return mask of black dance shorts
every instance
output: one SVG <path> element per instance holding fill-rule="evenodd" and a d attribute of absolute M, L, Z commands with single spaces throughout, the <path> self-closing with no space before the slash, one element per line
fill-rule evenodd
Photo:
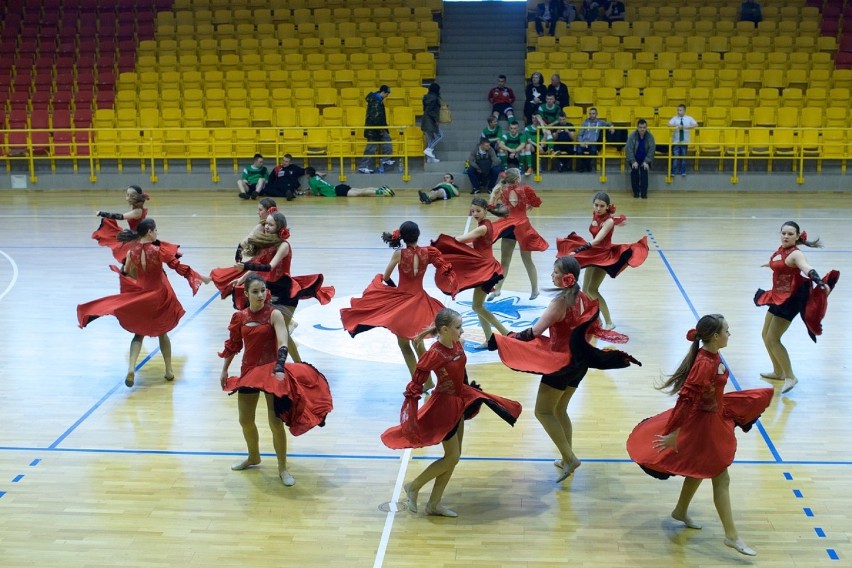
<path fill-rule="evenodd" d="M 791 321 L 804 310 L 808 299 L 811 285 L 809 281 L 802 284 L 786 301 L 779 305 L 769 305 L 768 309 L 769 313 L 784 320 Z"/>
<path fill-rule="evenodd" d="M 541 379 L 541 383 L 555 389 L 565 391 L 568 387 L 577 388 L 588 371 L 589 367 L 584 363 L 573 362 L 554 373 L 542 375 Z"/>

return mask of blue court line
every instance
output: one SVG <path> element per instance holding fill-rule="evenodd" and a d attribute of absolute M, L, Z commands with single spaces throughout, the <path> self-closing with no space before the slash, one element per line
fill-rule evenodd
<path fill-rule="evenodd" d="M 38 458 L 34 460 L 29 464 L 32 467 L 36 466 L 41 462 L 41 458 Z"/>
<path fill-rule="evenodd" d="M 815 516 L 811 508 L 803 508 L 803 510 L 804 514 L 808 517 L 813 517 Z"/>
<path fill-rule="evenodd" d="M 802 490 L 796 489 L 793 490 L 793 494 L 796 498 L 800 499 L 803 498 L 803 495 L 801 491 Z"/>
<path fill-rule="evenodd" d="M 784 472 L 784 476 L 786 480 L 793 480 L 792 474 L 788 472 Z"/>
<path fill-rule="evenodd" d="M 0 498 L 2 498 L 6 493 L 5 491 L 0 491 Z"/>
<path fill-rule="evenodd" d="M 820 538 L 826 538 L 826 535 L 823 529 L 819 527 L 815 527 L 815 531 L 816 535 Z"/>
<path fill-rule="evenodd" d="M 662 261 L 694 316 L 696 321 L 701 318 L 687 293 L 683 287 L 662 249 L 657 242 L 649 228 L 645 228 L 646 232 L 653 244 Z M 755 424 L 773 457 L 779 462 L 784 462 L 768 433 L 763 426 L 759 419 Z M 732 384 L 737 391 L 743 390 L 739 384 L 734 373 L 723 357 L 722 358 L 723 362 L 729 371 L 729 376 Z"/>
<path fill-rule="evenodd" d="M 48 447 L 48 449 L 54 449 L 61 443 L 109 398 L 113 394 L 124 384 L 121 382 L 116 385 L 110 390 L 88 410 Z M 176 335 L 219 296 L 219 292 L 216 292 L 201 306 L 186 319 L 173 331 Z M 160 351 L 158 345 L 140 362 L 135 366 L 134 371 L 137 372 Z"/>
<path fill-rule="evenodd" d="M 22 479 L 24 478 L 24 474 L 20 474 L 18 475 L 12 479 L 12 483 L 17 483 Z"/>
<path fill-rule="evenodd" d="M 839 557 L 837 553 L 834 549 L 826 549 L 826 551 L 828 555 L 831 560 L 839 560 Z"/>

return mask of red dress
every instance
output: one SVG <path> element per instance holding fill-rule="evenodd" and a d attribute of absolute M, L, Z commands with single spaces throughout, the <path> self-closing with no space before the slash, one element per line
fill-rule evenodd
<path fill-rule="evenodd" d="M 126 253 L 133 244 L 133 242 L 119 242 L 117 236 L 122 230 L 115 219 L 102 218 L 99 228 L 92 233 L 92 238 L 96 240 L 99 245 L 110 248 L 116 261 L 123 263 L 126 257 Z M 130 230 L 136 231 L 140 222 L 147 217 L 148 210 L 145 208 L 141 208 L 142 214 L 139 219 L 126 219 Z"/>
<path fill-rule="evenodd" d="M 493 242 L 501 238 L 512 238 L 517 241 L 522 251 L 543 251 L 548 248 L 548 244 L 535 230 L 530 223 L 527 214 L 527 207 L 539 207 L 542 202 L 533 189 L 527 185 L 522 186 L 510 186 L 503 189 L 501 193 L 501 203 L 508 211 L 508 216 L 497 220 L 493 222 Z M 512 193 L 517 197 L 517 203 L 513 206 L 510 199 Z"/>
<path fill-rule="evenodd" d="M 781 247 L 771 256 L 769 264 L 773 274 L 772 287 L 768 292 L 758 288 L 754 298 L 755 305 L 770 305 L 770 313 L 791 321 L 796 315 L 800 315 L 812 340 L 816 343 L 816 337 L 822 333 L 821 322 L 827 310 L 827 296 L 824 290 L 802 274 L 798 267 L 786 265 L 786 260 L 791 253 L 800 249 L 793 247 Z M 832 290 L 839 278 L 839 271 L 831 270 L 822 279 Z"/>
<path fill-rule="evenodd" d="M 274 373 L 277 357 L 277 338 L 270 318 L 275 308 L 267 303 L 260 311 L 252 312 L 248 307 L 233 314 L 229 326 L 230 338 L 226 340 L 223 352 L 218 355 L 223 358 L 235 355 L 245 346 L 240 376 L 229 376 L 223 390 L 232 393 L 242 388 L 258 389 L 275 396 L 275 414 L 287 425 L 294 436 L 298 436 L 317 426 L 324 426 L 326 417 L 333 409 L 331 393 L 325 376 L 311 365 L 304 363 L 285 363 L 284 380 L 278 380 Z"/>
<path fill-rule="evenodd" d="M 398 265 L 399 281 L 397 286 L 384 285 L 381 273 L 375 276 L 360 298 L 351 298 L 349 308 L 340 309 L 341 318 L 344 327 L 352 336 L 375 327 L 385 327 L 397 336 L 412 339 L 416 337 L 421 331 L 434 323 L 434 319 L 438 312 L 444 308 L 443 304 L 430 296 L 424 291 L 422 283 L 428 263 L 436 267 L 435 283 L 443 292 L 454 296 L 457 291 L 456 277 L 452 266 L 435 247 L 405 247 L 400 252 L 400 260 Z M 418 272 L 414 272 L 414 257 L 418 259 Z"/>
<path fill-rule="evenodd" d="M 769 404 L 773 395 L 773 388 L 764 388 L 724 393 L 729 373 L 722 363 L 720 355 L 700 349 L 686 380 L 678 393 L 678 399 L 674 408 L 643 421 L 634 428 L 627 441 L 627 450 L 632 460 L 650 475 L 662 479 L 677 475 L 694 478 L 714 478 L 733 463 L 737 443 L 733 428 L 738 425 L 747 432 Z M 658 450 L 653 443 L 658 435 L 666 435 L 679 428 L 676 453 L 673 449 Z"/>
<path fill-rule="evenodd" d="M 460 243 L 450 236 L 440 234 L 437 240 L 432 242 L 432 246 L 441 252 L 445 260 L 451 262 L 457 277 L 459 291 L 480 287 L 486 292 L 490 292 L 497 283 L 503 279 L 503 270 L 501 265 L 494 257 L 492 248 L 493 244 L 493 232 L 492 223 L 487 219 L 479 222 L 478 226 L 486 226 L 486 233 L 472 242 L 472 248 L 466 244 Z"/>
<path fill-rule="evenodd" d="M 297 306 L 299 299 L 315 298 L 323 305 L 329 303 L 335 292 L 334 287 L 322 287 L 324 276 L 320 274 L 316 274 L 297 276 L 290 276 L 292 256 L 292 244 L 289 253 L 270 272 L 256 272 L 266 280 L 268 290 L 271 295 L 271 302 L 276 305 Z M 229 283 L 240 277 L 244 272 L 232 267 L 212 269 L 210 276 L 214 284 L 220 292 L 222 298 L 232 295 L 235 309 L 241 310 L 247 307 L 248 303 L 244 293 L 244 285 L 238 285 L 235 290 Z M 269 264 L 278 250 L 278 246 L 271 246 L 260 251 L 250 262 L 261 264 Z"/>
<path fill-rule="evenodd" d="M 598 323 L 598 302 L 579 292 L 575 301 L 566 311 L 564 318 L 552 324 L 548 331 L 550 336 L 541 335 L 529 341 L 520 340 L 513 334 L 506 336 L 494 334 L 489 341 L 489 349 L 496 347 L 502 362 L 511 369 L 523 372 L 549 375 L 568 367 L 572 362 L 585 363 L 589 368 L 604 369 L 626 368 L 632 363 L 641 364 L 630 355 L 622 351 L 610 349 L 602 350 L 591 345 L 587 339 L 592 335 L 610 342 L 623 343 L 627 340 L 626 336 L 610 330 L 603 330 Z"/>
<path fill-rule="evenodd" d="M 602 242 L 574 255 L 581 267 L 597 267 L 603 269 L 610 277 L 614 278 L 628 266 L 639 267 L 647 258 L 649 249 L 647 236 L 632 244 L 611 244 L 614 231 L 614 227 L 604 238 Z M 566 237 L 557 239 L 557 257 L 568 256 L 577 248 L 587 243 L 575 231 Z M 597 236 L 606 220 L 612 218 L 616 226 L 625 221 L 625 216 L 615 217 L 608 213 L 603 215 L 593 214 L 593 219 L 589 229 L 593 240 Z"/>
<path fill-rule="evenodd" d="M 177 246 L 157 241 L 146 243 L 135 241 L 129 251 L 129 259 L 124 269 L 135 268 L 136 274 L 135 278 L 123 273 L 116 267 L 110 267 L 120 275 L 120 293 L 79 305 L 77 311 L 79 326 L 83 327 L 96 318 L 107 315 L 115 316 L 123 328 L 135 334 L 147 336 L 160 336 L 174 329 L 185 312 L 177 298 L 163 269 L 165 264 L 187 279 L 194 295 L 203 282 L 202 277 L 188 266 L 178 262 Z"/>
<path fill-rule="evenodd" d="M 391 449 L 416 448 L 437 445 L 454 432 L 460 420 L 474 418 L 483 403 L 509 424 L 514 425 L 522 410 L 521 404 L 513 400 L 486 393 L 468 384 L 465 368 L 466 358 L 462 344 L 456 341 L 450 349 L 436 341 L 419 360 L 411 381 L 407 387 L 401 412 L 400 425 L 389 428 L 381 436 L 383 443 Z M 416 408 L 425 383 L 433 370 L 437 376 L 437 384 L 431 396 L 421 409 Z"/>

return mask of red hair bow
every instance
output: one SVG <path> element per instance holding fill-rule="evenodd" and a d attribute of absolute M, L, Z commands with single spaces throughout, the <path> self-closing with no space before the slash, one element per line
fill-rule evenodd
<path fill-rule="evenodd" d="M 277 207 L 276 206 L 272 206 L 267 209 L 267 213 L 270 214 L 278 211 Z"/>
<path fill-rule="evenodd" d="M 391 234 L 392 240 L 397 240 L 401 239 L 401 234 L 399 229 L 395 229 Z"/>
<path fill-rule="evenodd" d="M 803 232 L 802 230 L 798 239 L 799 242 L 805 242 L 808 240 L 807 237 L 807 232 L 803 230 Z"/>
<path fill-rule="evenodd" d="M 693 328 L 688 331 L 686 335 L 686 339 L 691 342 L 692 342 L 696 341 L 698 337 L 697 334 L 697 330 Z"/>
<path fill-rule="evenodd" d="M 616 207 L 614 203 L 612 204 L 610 204 L 607 208 L 607 212 L 611 215 L 615 213 L 616 211 Z"/>
<path fill-rule="evenodd" d="M 576 278 L 573 274 L 569 273 L 562 276 L 562 282 L 563 286 L 567 288 L 571 288 L 575 286 L 576 282 Z"/>
<path fill-rule="evenodd" d="M 290 232 L 288 228 L 287 229 L 286 227 L 281 229 L 278 233 L 278 237 L 283 240 L 287 240 L 290 236 Z"/>
<path fill-rule="evenodd" d="M 142 192 L 141 195 L 144 199 L 146 201 L 150 200 L 150 196 L 146 193 Z"/>

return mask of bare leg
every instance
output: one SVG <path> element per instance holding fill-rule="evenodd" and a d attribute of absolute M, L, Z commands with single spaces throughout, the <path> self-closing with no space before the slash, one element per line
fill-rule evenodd
<path fill-rule="evenodd" d="M 527 272 L 531 286 L 531 293 L 530 300 L 535 299 L 539 294 L 537 279 L 537 270 L 532 258 L 531 251 L 525 251 L 521 250 L 520 255 Z"/>
<path fill-rule="evenodd" d="M 788 379 L 795 379 L 787 350 L 780 341 L 783 335 L 789 327 L 791 322 L 767 312 L 762 333 L 762 337 L 771 361 L 773 368 L 772 373 L 763 373 L 767 378 Z"/>
<path fill-rule="evenodd" d="M 433 485 L 433 489 L 426 507 L 426 515 L 432 514 L 453 517 L 457 516 L 455 512 L 442 506 L 441 501 L 445 490 L 454 472 L 454 469 L 460 459 L 462 443 L 464 423 L 463 417 L 460 421 L 456 435 L 450 440 L 444 443 L 445 453 L 445 457 L 454 462 L 449 470 L 437 476 Z M 447 446 L 448 444 L 452 446 L 450 450 Z"/>
<path fill-rule="evenodd" d="M 131 341 L 128 362 L 128 369 L 125 381 L 125 385 L 131 388 L 134 384 L 135 376 L 135 368 L 141 351 L 143 339 L 142 335 L 135 334 Z"/>
<path fill-rule="evenodd" d="M 562 468 L 565 475 L 560 476 L 559 482 L 563 480 L 581 464 L 573 451 L 563 425 L 566 421 L 570 420 L 567 415 L 567 407 L 571 397 L 577 389 L 570 387 L 562 391 L 540 383 L 536 400 L 535 411 L 536 417 L 559 451 L 563 462 Z"/>
<path fill-rule="evenodd" d="M 474 290 L 472 306 L 477 315 L 487 341 L 492 336 L 492 326 L 503 335 L 506 335 L 510 332 L 499 321 L 484 305 L 486 294 L 487 293 L 478 287 Z"/>
<path fill-rule="evenodd" d="M 302 362 L 297 346 L 288 330 L 288 341 L 287 339 L 288 354 L 293 361 L 293 362 L 300 363 Z M 284 317 L 289 331 L 293 318 L 293 312 L 292 308 L 286 307 L 280 307 L 279 309 Z"/>
<path fill-rule="evenodd" d="M 497 283 L 494 289 L 488 297 L 489 300 L 499 296 L 503 285 L 508 277 L 509 269 L 514 251 L 517 243 L 516 239 L 502 238 L 501 241 L 501 263 L 504 273 L 504 279 Z"/>
<path fill-rule="evenodd" d="M 284 424 L 280 418 L 275 414 L 274 405 L 274 396 L 265 392 L 267 411 L 267 416 L 273 440 L 273 444 L 276 454 L 278 465 L 278 474 L 285 486 L 292 486 L 296 482 L 287 470 L 287 439 Z"/>
<path fill-rule="evenodd" d="M 247 446 L 248 453 L 248 457 L 244 460 L 236 462 L 231 466 L 231 470 L 242 470 L 252 466 L 257 465 L 261 462 L 261 458 L 259 450 L 259 436 L 255 421 L 255 415 L 260 393 L 237 393 L 238 401 L 239 420 Z"/>
<path fill-rule="evenodd" d="M 746 555 L 752 556 L 756 555 L 756 551 L 747 546 L 739 537 L 734 523 L 730 499 L 730 490 L 729 492 L 730 480 L 729 474 L 727 470 L 712 479 L 713 487 L 714 502 L 725 532 L 725 537 L 724 541 L 726 545 Z"/>
<path fill-rule="evenodd" d="M 410 374 L 413 375 L 416 367 L 417 357 L 412 346 L 412 341 L 404 337 L 397 336 L 398 345 L 401 351 Z"/>
<path fill-rule="evenodd" d="M 599 291 L 599 287 L 606 276 L 606 272 L 602 269 L 595 267 L 588 267 L 584 269 L 585 274 L 583 279 L 582 290 L 591 298 L 598 301 L 601 314 L 604 320 L 605 325 L 609 327 L 613 325 L 607 303 Z"/>
<path fill-rule="evenodd" d="M 427 507 L 427 511 L 439 512 L 440 500 L 455 467 L 460 459 L 461 445 L 461 438 L 458 433 L 463 429 L 463 420 L 462 418 L 455 436 L 443 442 L 444 456 L 431 464 L 411 482 L 404 486 L 409 499 L 409 507 L 412 512 L 417 512 L 417 496 L 422 487 L 431 480 L 435 479 L 435 484 Z"/>
<path fill-rule="evenodd" d="M 675 508 L 671 513 L 671 517 L 684 523 L 688 528 L 700 529 L 701 525 L 693 520 L 688 513 L 688 508 L 703 479 L 685 477 L 683 483 L 679 498 Z"/>
<path fill-rule="evenodd" d="M 164 378 L 168 381 L 174 380 L 175 377 L 172 366 L 172 361 L 171 344 L 170 339 L 167 334 L 159 335 L 159 344 L 162 356 L 163 356 L 165 368 L 165 374 Z"/>

